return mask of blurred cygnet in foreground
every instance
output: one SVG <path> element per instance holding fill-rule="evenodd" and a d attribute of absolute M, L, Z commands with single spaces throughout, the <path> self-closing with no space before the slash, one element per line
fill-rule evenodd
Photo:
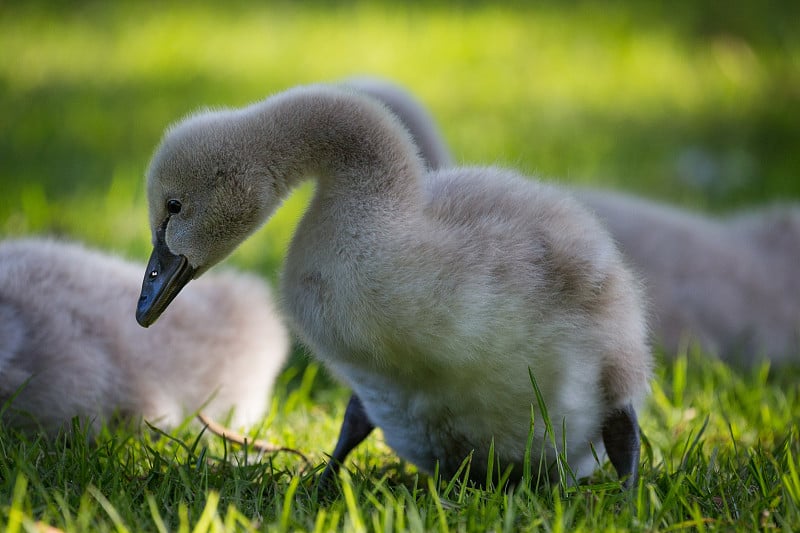
<path fill-rule="evenodd" d="M 645 281 L 651 314 L 654 341 L 672 355 L 690 342 L 698 342 L 702 348 L 727 360 L 748 364 L 764 356 L 776 363 L 800 362 L 800 213 L 799 206 L 773 206 L 731 217 L 717 219 L 619 193 L 589 189 L 574 189 L 573 193 L 603 220 L 629 261 Z M 346 83 L 384 102 L 406 125 L 431 169 L 444 168 L 452 163 L 447 146 L 433 120 L 419 111 L 419 105 L 408 92 L 384 80 L 362 79 Z"/>
<path fill-rule="evenodd" d="M 161 427 L 175 426 L 196 411 L 223 420 L 232 412 L 231 426 L 250 426 L 265 416 L 273 383 L 287 356 L 290 341 L 265 284 L 254 276 L 230 273 L 209 275 L 193 283 L 172 306 L 172 312 L 148 330 L 139 326 L 133 318 L 133 306 L 141 287 L 141 266 L 78 245 L 55 241 L 29 239 L 0 242 L 0 423 L 30 430 L 41 428 L 51 434 L 68 427 L 75 416 L 89 423 L 93 432 L 106 422 L 137 423 L 142 417 Z"/>

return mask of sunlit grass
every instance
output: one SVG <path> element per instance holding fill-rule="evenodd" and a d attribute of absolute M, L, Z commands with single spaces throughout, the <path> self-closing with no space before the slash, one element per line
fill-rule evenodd
<path fill-rule="evenodd" d="M 398 460 L 383 443 L 379 432 L 369 438 L 348 460 L 349 474 L 343 474 L 343 494 L 329 502 L 314 496 L 313 466 L 321 464 L 335 441 L 347 391 L 320 386 L 313 364 L 298 385 L 290 386 L 293 369 L 277 384 L 275 404 L 262 429 L 250 434 L 302 450 L 311 458 L 308 466 L 294 455 L 259 456 L 211 436 L 198 437 L 196 426 L 181 427 L 169 438 L 148 431 L 139 436 L 122 432 L 105 434 L 95 446 L 80 440 L 49 442 L 18 435 L 0 428 L 0 526 L 30 528 L 38 521 L 67 530 L 153 530 L 163 526 L 170 530 L 220 531 L 229 528 L 316 531 L 336 529 L 388 531 L 474 531 L 499 530 L 596 531 L 610 528 L 642 531 L 682 529 L 686 527 L 748 531 L 764 528 L 791 531 L 800 526 L 800 481 L 796 462 L 800 454 L 800 436 L 795 422 L 800 416 L 797 384 L 784 387 L 763 366 L 749 371 L 734 370 L 699 353 L 662 364 L 655 381 L 655 390 L 641 416 L 645 440 L 640 485 L 628 496 L 621 492 L 609 464 L 579 487 L 552 487 L 534 491 L 527 488 L 482 490 L 447 480 L 435 481 Z"/>
<path fill-rule="evenodd" d="M 233 79 L 250 91 L 268 81 L 257 97 L 270 88 L 288 84 L 330 79 L 355 71 L 384 74 L 411 83 L 437 107 L 463 99 L 484 106 L 519 109 L 520 102 L 603 113 L 611 111 L 624 115 L 678 111 L 697 113 L 713 106 L 741 108 L 763 96 L 773 72 L 747 42 L 730 35 L 719 35 L 704 43 L 686 43 L 667 26 L 656 25 L 639 30 L 625 9 L 596 7 L 565 11 L 551 8 L 529 9 L 492 5 L 471 9 L 420 9 L 364 4 L 339 8 L 297 10 L 288 6 L 230 9 L 224 7 L 192 9 L 177 4 L 156 9 L 131 5 L 124 7 L 97 6 L 78 10 L 56 23 L 47 11 L 22 21 L 7 16 L 0 40 L 9 60 L 3 69 L 11 91 L 27 91 L 50 83 L 100 85 L 126 84 L 133 80 L 150 80 L 154 83 L 197 76 L 219 80 Z"/>
<path fill-rule="evenodd" d="M 113 191 L 140 189 L 147 161 L 165 126 L 198 107 L 242 105 L 295 84 L 339 79 L 361 73 L 385 76 L 411 88 L 432 110 L 460 162 L 506 164 L 551 179 L 616 186 L 713 209 L 800 194 L 796 179 L 800 136 L 788 112 L 800 99 L 800 38 L 780 25 L 762 39 L 741 17 L 732 28 L 697 32 L 691 11 L 679 11 L 669 20 L 647 5 L 580 3 L 567 10 L 551 3 L 533 7 L 492 5 L 411 7 L 403 4 L 350 3 L 337 7 L 316 4 L 302 9 L 290 3 L 234 4 L 124 4 L 90 3 L 69 10 L 33 6 L 4 9 L 0 17 L 0 113 L 5 117 L 0 151 L 4 163 L 0 171 L 0 231 L 6 234 L 53 231 L 138 253 L 149 237 L 142 213 L 144 197 L 133 191 L 125 207 Z M 711 168 L 713 183 L 706 183 L 683 164 L 685 154 L 698 154 L 704 169 Z M 284 242 L 286 237 L 267 228 L 265 242 Z M 295 202 L 284 218 L 296 220 L 303 202 Z M 263 266 L 277 264 L 277 251 Z"/>

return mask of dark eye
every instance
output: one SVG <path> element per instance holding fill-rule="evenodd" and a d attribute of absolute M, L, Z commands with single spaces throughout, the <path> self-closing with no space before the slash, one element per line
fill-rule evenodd
<path fill-rule="evenodd" d="M 168 213 L 171 215 L 175 215 L 181 212 L 182 205 L 180 201 L 173 199 L 168 200 L 166 205 Z"/>

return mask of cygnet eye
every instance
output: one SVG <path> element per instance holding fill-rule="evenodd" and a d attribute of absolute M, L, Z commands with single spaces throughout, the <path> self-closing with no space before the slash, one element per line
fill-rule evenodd
<path fill-rule="evenodd" d="M 166 206 L 167 210 L 170 215 L 175 215 L 180 213 L 182 206 L 181 202 L 175 199 L 171 199 L 167 201 Z"/>

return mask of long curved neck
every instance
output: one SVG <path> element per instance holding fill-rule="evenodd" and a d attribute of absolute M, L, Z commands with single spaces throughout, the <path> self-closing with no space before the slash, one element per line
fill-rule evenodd
<path fill-rule="evenodd" d="M 317 199 L 349 204 L 393 206 L 403 209 L 409 205 L 420 206 L 421 182 L 424 167 L 412 138 L 398 120 L 378 103 L 359 94 L 330 87 L 312 86 L 291 90 L 256 104 L 244 110 L 263 145 L 255 147 L 257 162 L 275 181 L 280 193 L 290 190 L 300 181 L 312 177 L 318 178 Z"/>

